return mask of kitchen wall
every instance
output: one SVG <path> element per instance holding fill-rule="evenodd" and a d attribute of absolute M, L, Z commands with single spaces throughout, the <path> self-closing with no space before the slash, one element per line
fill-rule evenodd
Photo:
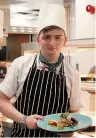
<path fill-rule="evenodd" d="M 88 74 L 90 69 L 95 65 L 95 57 L 96 59 L 95 54 L 95 48 L 88 48 L 90 49 L 86 48 L 79 48 L 75 51 L 77 52 L 72 53 L 71 59 L 71 63 L 76 69 L 76 64 L 78 64 L 78 67 L 81 75 L 87 75 Z"/>
<path fill-rule="evenodd" d="M 70 19 L 70 37 L 71 41 L 73 39 L 83 39 L 90 38 L 94 38 L 96 37 L 95 34 L 96 29 L 95 25 L 96 21 L 96 12 L 95 14 L 91 14 L 88 12 L 86 12 L 86 7 L 87 5 L 91 5 L 95 6 L 96 9 L 96 0 L 75 0 L 75 2 L 73 3 L 71 3 L 70 16 L 71 16 Z"/>
<path fill-rule="evenodd" d="M 76 13 L 76 39 L 87 38 L 95 38 L 95 24 L 96 12 L 95 14 L 91 14 L 88 12 L 86 12 L 86 7 L 87 5 L 91 5 L 95 6 L 96 9 L 96 7 L 95 0 L 77 0 L 75 1 Z"/>

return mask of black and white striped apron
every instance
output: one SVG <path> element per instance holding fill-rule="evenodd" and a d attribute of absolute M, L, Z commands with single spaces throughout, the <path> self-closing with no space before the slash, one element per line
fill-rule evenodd
<path fill-rule="evenodd" d="M 69 101 L 66 86 L 66 79 L 64 75 L 64 67 L 63 62 L 59 73 L 60 74 L 57 74 L 54 72 L 38 70 L 37 67 L 36 57 L 35 56 L 34 62 L 31 68 L 30 69 L 25 81 L 23 87 L 22 91 L 15 104 L 16 109 L 25 115 L 30 116 L 28 115 L 36 114 L 45 116 L 46 115 L 56 113 L 63 113 L 68 110 L 69 110 Z M 22 129 L 19 124 L 15 122 L 14 124 L 13 131 L 11 136 L 14 137 L 57 137 L 57 134 L 52 132 L 45 131 L 40 129 L 34 129 L 34 130 L 26 128 L 27 129 Z"/>

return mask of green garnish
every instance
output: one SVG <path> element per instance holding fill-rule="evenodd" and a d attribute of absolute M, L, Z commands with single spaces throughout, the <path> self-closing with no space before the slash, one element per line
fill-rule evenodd
<path fill-rule="evenodd" d="M 71 117 L 69 114 L 69 112 L 68 112 L 61 114 L 62 119 L 63 118 L 65 118 L 68 119 L 66 118 L 70 119 Z"/>

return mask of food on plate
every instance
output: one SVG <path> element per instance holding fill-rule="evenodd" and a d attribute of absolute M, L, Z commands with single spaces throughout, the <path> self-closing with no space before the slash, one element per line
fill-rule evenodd
<path fill-rule="evenodd" d="M 60 120 L 56 121 L 58 120 L 50 120 L 49 119 L 48 124 L 52 126 L 57 126 L 58 129 L 63 129 L 64 127 L 68 127 L 69 126 L 73 127 L 78 124 L 78 120 L 70 115 L 68 114 L 70 113 L 65 112 L 67 113 L 62 113 L 60 117 Z"/>
<path fill-rule="evenodd" d="M 57 126 L 58 121 L 56 120 L 49 120 L 48 124 L 53 126 Z"/>
<path fill-rule="evenodd" d="M 58 122 L 57 125 L 58 130 L 59 129 L 63 129 L 64 127 L 64 123 L 62 122 Z"/>
<path fill-rule="evenodd" d="M 64 113 L 62 114 L 61 114 L 60 118 L 63 123 L 68 124 L 70 125 L 68 126 L 74 126 L 79 123 L 77 122 L 79 121 L 75 120 L 77 119 L 69 115 L 69 113 Z"/>

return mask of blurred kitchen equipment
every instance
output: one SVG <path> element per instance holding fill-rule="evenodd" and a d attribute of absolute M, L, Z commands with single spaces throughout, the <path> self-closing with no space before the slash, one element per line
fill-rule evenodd
<path fill-rule="evenodd" d="M 89 74 L 95 74 L 96 72 L 96 65 L 95 65 L 90 69 Z"/>
<path fill-rule="evenodd" d="M 21 46 L 21 55 L 30 54 L 38 53 L 40 51 L 40 47 L 39 47 L 37 42 L 31 42 L 27 43 L 22 43 Z"/>
<path fill-rule="evenodd" d="M 6 63 L 2 63 L 1 61 L 0 66 L 0 78 L 4 78 L 7 72 L 7 70 Z"/>
<path fill-rule="evenodd" d="M 76 63 L 76 68 L 79 72 L 79 65 L 80 64 Z"/>
<path fill-rule="evenodd" d="M 95 76 L 96 70 L 96 65 L 95 65 L 89 70 L 89 74 L 87 75 L 92 79 L 90 80 L 96 81 L 96 74 Z"/>

